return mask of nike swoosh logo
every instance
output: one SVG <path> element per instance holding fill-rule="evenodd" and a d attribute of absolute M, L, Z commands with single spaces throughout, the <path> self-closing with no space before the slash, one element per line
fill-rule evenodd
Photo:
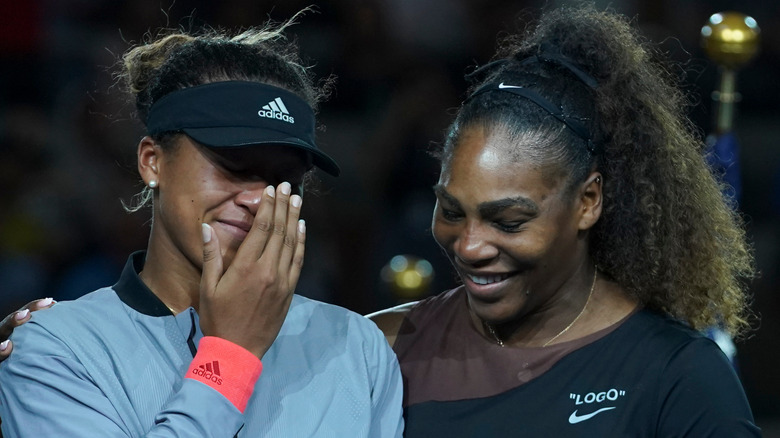
<path fill-rule="evenodd" d="M 575 424 L 589 419 L 602 412 L 614 409 L 617 407 L 605 407 L 607 408 L 602 408 L 592 413 L 580 416 L 577 415 L 577 409 L 572 413 L 569 418 L 569 424 Z"/>
<path fill-rule="evenodd" d="M 521 86 L 505 85 L 503 82 L 498 85 L 499 90 L 500 89 L 515 88 L 524 88 Z"/>

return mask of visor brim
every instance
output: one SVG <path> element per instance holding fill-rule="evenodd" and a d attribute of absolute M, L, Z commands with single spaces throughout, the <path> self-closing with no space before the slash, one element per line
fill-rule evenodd
<path fill-rule="evenodd" d="M 310 154 L 314 165 L 332 176 L 339 176 L 340 169 L 336 162 L 314 145 L 282 132 L 254 127 L 209 127 L 207 128 L 183 128 L 182 131 L 199 143 L 213 148 L 230 147 L 250 147 L 254 145 L 282 145 L 297 148 Z"/>

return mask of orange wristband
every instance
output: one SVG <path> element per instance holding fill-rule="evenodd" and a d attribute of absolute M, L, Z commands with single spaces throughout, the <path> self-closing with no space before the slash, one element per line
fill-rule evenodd
<path fill-rule="evenodd" d="M 185 377 L 202 382 L 219 392 L 233 404 L 242 414 L 254 390 L 255 384 L 262 371 L 262 363 L 258 358 L 247 350 L 231 342 L 221 338 L 206 336 L 199 342 L 198 351 L 190 365 Z"/>

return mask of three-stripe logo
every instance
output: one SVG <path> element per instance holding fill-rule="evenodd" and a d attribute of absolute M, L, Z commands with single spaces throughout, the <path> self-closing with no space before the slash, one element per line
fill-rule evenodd
<path fill-rule="evenodd" d="M 212 361 L 211 363 L 207 363 L 203 365 L 200 365 L 199 368 L 202 369 L 209 371 L 218 376 L 220 376 L 219 367 L 219 362 L 217 361 Z"/>
<path fill-rule="evenodd" d="M 280 97 L 278 97 L 262 107 L 262 109 L 258 111 L 258 116 L 268 118 L 284 121 L 290 123 L 294 123 L 294 118 L 290 114 L 290 113 Z"/>
<path fill-rule="evenodd" d="M 219 361 L 213 361 L 208 363 L 199 365 L 198 368 L 192 370 L 192 373 L 202 377 L 215 383 L 219 385 L 223 383 L 220 372 Z"/>

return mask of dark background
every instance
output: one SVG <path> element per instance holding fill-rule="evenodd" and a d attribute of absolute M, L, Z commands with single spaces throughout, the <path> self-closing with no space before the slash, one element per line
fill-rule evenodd
<path fill-rule="evenodd" d="M 465 91 L 464 70 L 491 58 L 498 34 L 516 33 L 544 7 L 552 7 L 565 1 L 447 0 L 347 0 L 315 1 L 201 0 L 0 0 L 0 316 L 37 297 L 73 298 L 101 286 L 113 284 L 129 252 L 146 247 L 149 212 L 127 215 L 119 199 L 129 200 L 142 187 L 135 171 L 135 149 L 142 132 L 113 77 L 117 56 L 159 27 L 182 27 L 193 30 L 207 26 L 235 29 L 288 18 L 303 7 L 316 3 L 318 14 L 306 14 L 288 33 L 299 41 L 303 54 L 318 76 L 338 75 L 336 92 L 321 108 L 320 120 L 327 128 L 319 133 L 320 145 L 342 164 L 343 174 L 338 180 L 323 174 L 320 194 L 306 196 L 305 211 L 309 232 L 305 273 L 299 286 L 299 293 L 367 313 L 398 302 L 379 272 L 394 254 L 409 254 L 429 260 L 436 271 L 430 294 L 455 284 L 448 263 L 431 238 L 429 227 L 438 164 L 426 152 L 439 141 Z M 633 18 L 636 25 L 680 63 L 677 70 L 695 104 L 690 113 L 704 137 L 714 127 L 710 94 L 717 86 L 718 70 L 699 47 L 699 30 L 712 13 L 733 10 L 753 16 L 763 30 L 760 56 L 739 72 L 738 85 L 742 97 L 735 127 L 741 142 L 743 198 L 740 207 L 745 216 L 761 275 L 751 286 L 757 320 L 751 336 L 738 344 L 739 369 L 757 420 L 767 437 L 780 436 L 780 380 L 778 276 L 780 253 L 780 203 L 779 44 L 780 8 L 774 0 L 615 0 L 608 5 Z"/>

